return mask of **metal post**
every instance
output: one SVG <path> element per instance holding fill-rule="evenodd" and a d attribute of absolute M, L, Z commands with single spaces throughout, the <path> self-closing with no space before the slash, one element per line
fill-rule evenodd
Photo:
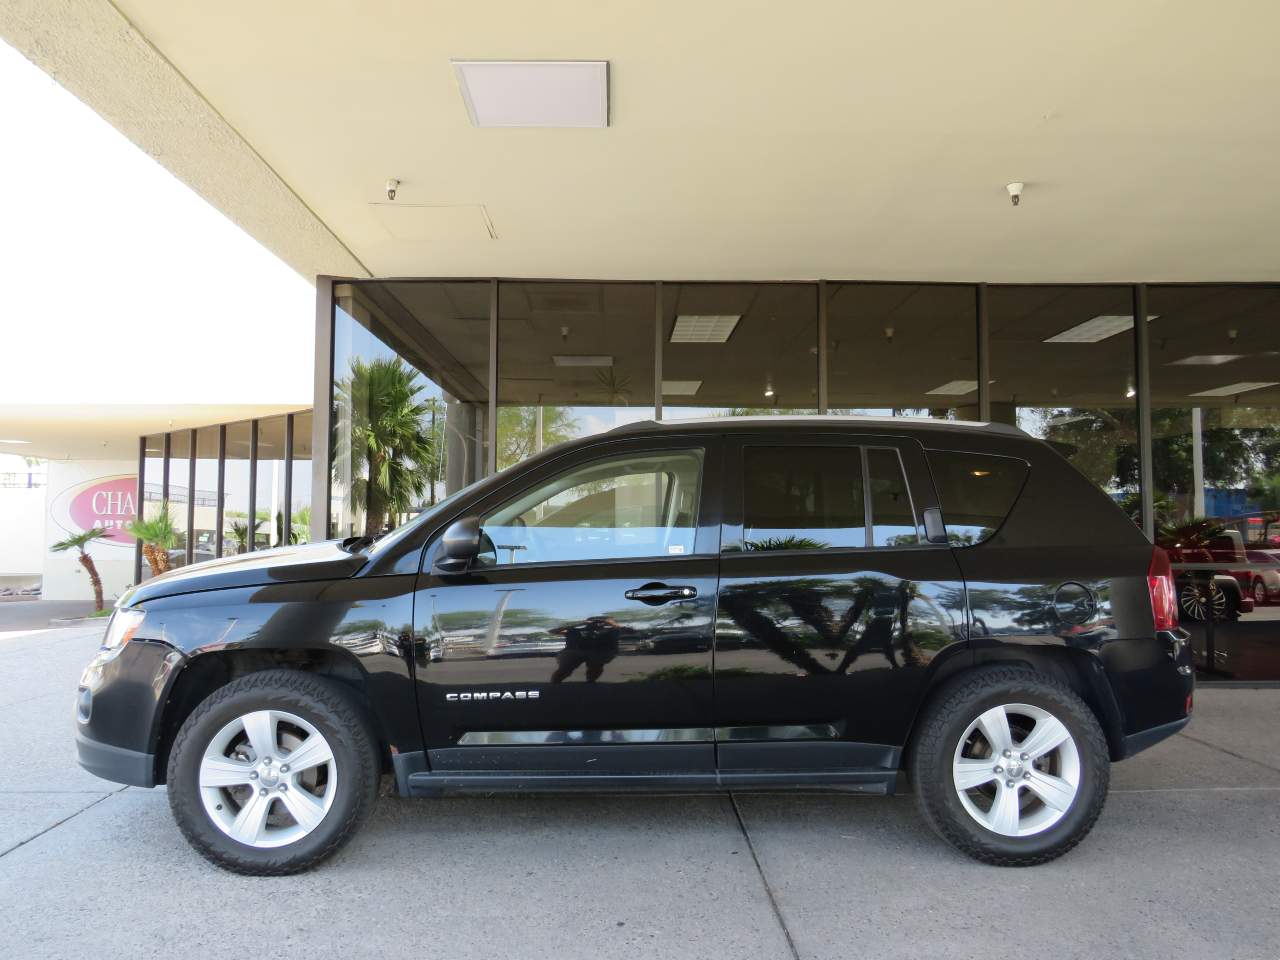
<path fill-rule="evenodd" d="M 282 515 L 281 542 L 278 546 L 286 546 L 292 542 L 292 525 L 291 506 L 292 484 L 293 447 L 294 439 L 294 414 L 288 414 L 286 418 L 284 462 L 285 466 Z"/>
<path fill-rule="evenodd" d="M 491 475 L 496 472 L 498 438 L 497 434 L 498 426 L 498 372 L 499 288 L 497 279 L 491 279 L 490 284 L 489 364 L 488 407 L 486 475 Z"/>
<path fill-rule="evenodd" d="M 248 506 L 246 541 L 245 552 L 251 552 L 255 549 L 256 503 L 256 488 L 258 457 L 259 420 L 253 419 L 250 426 L 250 450 L 249 473 Z"/>
<path fill-rule="evenodd" d="M 1148 324 L 1148 300 L 1146 284 L 1134 284 L 1133 289 L 1134 342 L 1139 460 L 1139 482 L 1141 509 L 1141 525 L 1144 533 L 1154 542 L 1155 536 L 1152 428 L 1151 419 L 1150 368 L 1150 348 Z"/>
<path fill-rule="evenodd" d="M 215 527 L 214 547 L 215 557 L 221 557 L 223 553 L 223 532 L 225 520 L 224 511 L 225 489 L 226 439 L 226 423 L 218 426 L 218 465 L 217 469 Z"/>
<path fill-rule="evenodd" d="M 979 420 L 986 422 L 991 421 L 990 358 L 990 338 L 987 289 L 986 283 L 978 283 L 975 289 L 975 306 L 977 318 L 976 330 Z"/>
<path fill-rule="evenodd" d="M 828 298 L 825 280 L 819 280 L 817 286 L 818 305 L 817 356 L 818 361 L 817 404 L 819 414 L 827 414 L 829 406 L 828 358 Z"/>
<path fill-rule="evenodd" d="M 310 539 L 317 542 L 329 539 L 331 492 L 330 478 L 334 372 L 333 367 L 334 336 L 333 278 L 319 275 L 316 279 L 316 306 L 314 336 L 315 361 L 313 371 L 312 462 L 311 508 Z"/>
<path fill-rule="evenodd" d="M 194 556 L 195 485 L 196 479 L 197 447 L 197 430 L 193 428 L 189 432 L 188 489 L 188 498 L 186 528 L 186 541 L 185 561 L 188 566 L 193 562 Z"/>
<path fill-rule="evenodd" d="M 1206 516 L 1205 495 L 1205 483 L 1203 453 L 1203 410 L 1199 407 L 1194 407 L 1191 412 L 1191 429 L 1193 468 L 1193 516 L 1198 518 Z"/>
<path fill-rule="evenodd" d="M 665 341 L 663 328 L 664 324 L 663 281 L 655 281 L 654 349 L 654 402 L 655 420 L 663 420 L 663 350 Z"/>
<path fill-rule="evenodd" d="M 146 454 L 146 436 L 139 438 L 138 466 L 136 488 L 135 514 L 138 520 L 144 519 L 145 478 Z M 133 583 L 137 585 L 141 580 L 142 548 L 142 540 L 135 540 Z"/>

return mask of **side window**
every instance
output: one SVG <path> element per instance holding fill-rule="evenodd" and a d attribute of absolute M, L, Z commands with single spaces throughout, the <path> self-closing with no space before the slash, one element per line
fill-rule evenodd
<path fill-rule="evenodd" d="M 869 485 L 873 526 L 873 546 L 905 546 L 919 544 L 915 515 L 898 450 L 890 448 L 869 448 L 867 452 Z"/>
<path fill-rule="evenodd" d="M 940 501 L 949 541 L 957 547 L 979 543 L 993 535 L 1010 512 L 1026 480 L 1029 468 L 1025 461 L 1007 457 L 952 451 L 931 451 L 927 453 Z"/>
<path fill-rule="evenodd" d="M 744 488 L 743 549 L 756 551 L 812 549 L 867 546 L 861 448 L 854 446 L 809 447 L 787 446 L 781 447 L 748 447 L 744 449 Z"/>
<path fill-rule="evenodd" d="M 541 562 L 686 555 L 694 553 L 702 463 L 701 449 L 659 451 L 611 457 L 576 467 L 521 494 L 483 518 L 482 529 L 493 545 L 484 556 L 487 562 L 500 565 Z"/>

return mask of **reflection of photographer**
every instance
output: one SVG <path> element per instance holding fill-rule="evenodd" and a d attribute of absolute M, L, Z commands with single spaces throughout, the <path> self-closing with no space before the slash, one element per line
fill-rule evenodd
<path fill-rule="evenodd" d="M 612 618 L 607 616 L 592 616 L 581 622 L 553 629 L 550 634 L 565 637 L 565 646 L 557 656 L 557 666 L 549 681 L 553 683 L 559 683 L 566 679 L 581 665 L 586 664 L 585 676 L 586 682 L 595 682 L 601 675 L 606 664 L 616 657 L 624 628 Z"/>

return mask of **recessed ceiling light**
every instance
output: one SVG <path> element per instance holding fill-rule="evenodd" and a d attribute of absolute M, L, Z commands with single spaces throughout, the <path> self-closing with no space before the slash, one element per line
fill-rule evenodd
<path fill-rule="evenodd" d="M 463 99 L 473 127 L 492 127 L 602 128 L 608 126 L 608 61 L 488 61 L 452 60 Z"/>
<path fill-rule="evenodd" d="M 0 439 L 0 443 L 13 444 L 30 444 L 31 441 L 22 440 L 18 439 Z"/>
<path fill-rule="evenodd" d="M 1199 365 L 1216 366 L 1240 359 L 1245 355 L 1228 354 L 1218 355 L 1194 355 L 1170 362 L 1166 365 Z"/>
<path fill-rule="evenodd" d="M 927 391 L 927 395 L 963 395 L 976 391 L 978 387 L 978 382 L 970 380 L 954 380 L 943 384 L 931 390 Z"/>
<path fill-rule="evenodd" d="M 614 358 L 608 355 L 553 355 L 552 360 L 557 367 L 613 367 Z"/>
<path fill-rule="evenodd" d="M 772 386 L 766 386 L 766 388 L 764 391 L 764 397 L 771 398 L 775 396 L 775 392 Z"/>
<path fill-rule="evenodd" d="M 740 320 L 741 315 L 678 315 L 670 339 L 671 343 L 726 343 Z"/>
<path fill-rule="evenodd" d="M 1230 396 L 1251 391 L 1280 385 L 1276 382 L 1240 382 L 1189 394 L 1189 396 L 1206 397 L 1221 397 Z"/>
<path fill-rule="evenodd" d="M 664 396 L 694 396 L 702 386 L 703 380 L 662 380 L 662 392 Z"/>
<path fill-rule="evenodd" d="M 1095 343 L 1131 329 L 1133 325 L 1133 315 L 1099 315 L 1044 340 L 1045 343 Z M 1148 321 L 1157 319 L 1159 315 L 1149 315 Z"/>

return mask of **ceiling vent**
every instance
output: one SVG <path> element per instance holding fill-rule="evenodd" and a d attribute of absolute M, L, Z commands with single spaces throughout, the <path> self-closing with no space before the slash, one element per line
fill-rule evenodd
<path fill-rule="evenodd" d="M 670 343 L 726 343 L 740 320 L 740 315 L 678 315 L 670 339 Z"/>
<path fill-rule="evenodd" d="M 608 61 L 496 61 L 452 60 L 466 110 L 474 127 L 601 128 L 608 126 Z"/>

